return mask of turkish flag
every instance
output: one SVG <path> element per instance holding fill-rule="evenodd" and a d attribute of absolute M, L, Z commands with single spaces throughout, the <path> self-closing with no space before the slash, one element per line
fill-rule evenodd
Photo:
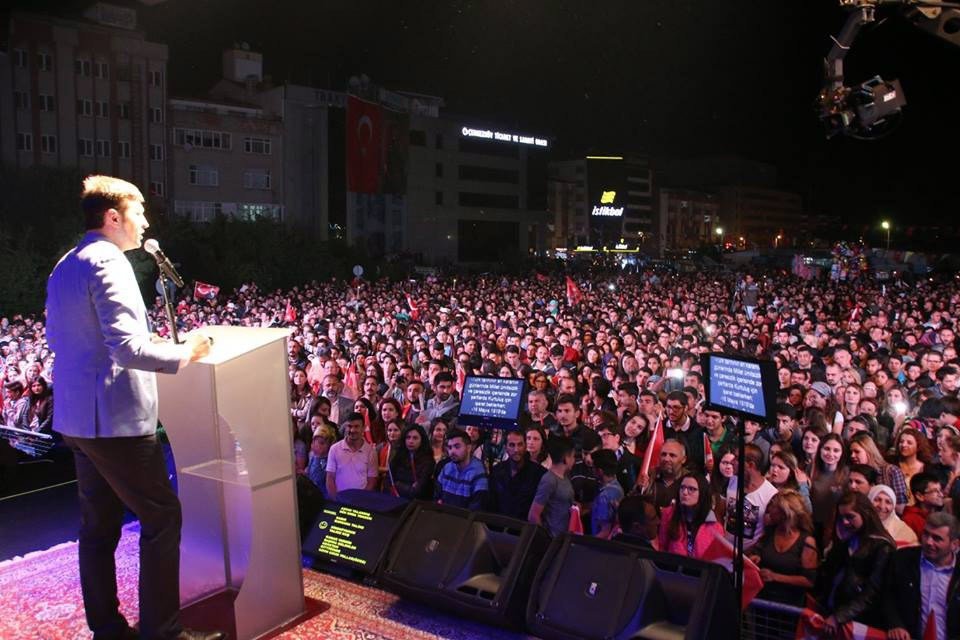
<path fill-rule="evenodd" d="M 297 318 L 297 314 L 296 310 L 288 299 L 286 306 L 284 317 L 284 321 L 289 324 L 294 323 Z"/>
<path fill-rule="evenodd" d="M 378 194 L 381 189 L 381 170 L 383 163 L 383 109 L 377 104 L 364 101 L 354 96 L 348 96 L 346 123 L 346 160 L 348 191 L 356 193 Z"/>
<path fill-rule="evenodd" d="M 220 288 L 214 285 L 198 281 L 195 282 L 194 298 L 200 300 L 215 300 L 219 293 Z"/>
<path fill-rule="evenodd" d="M 573 306 L 579 303 L 583 298 L 583 294 L 571 277 L 567 276 L 566 279 L 566 294 L 569 306 Z"/>
<path fill-rule="evenodd" d="M 743 586 L 741 608 L 746 609 L 749 604 L 763 588 L 763 582 L 760 576 L 759 568 L 750 560 L 743 556 Z M 720 534 L 715 534 L 714 538 L 701 557 L 702 560 L 716 562 L 731 570 L 735 551 L 731 543 Z"/>

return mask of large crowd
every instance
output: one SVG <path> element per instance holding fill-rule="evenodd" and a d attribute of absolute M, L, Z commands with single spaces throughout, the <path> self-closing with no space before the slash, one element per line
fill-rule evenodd
<path fill-rule="evenodd" d="M 929 623 L 939 639 L 960 637 L 960 424 L 960 368 L 955 330 L 960 313 L 960 280 L 881 284 L 865 276 L 851 282 L 804 280 L 783 272 L 738 276 L 644 271 L 639 273 L 594 272 L 567 283 L 563 275 L 516 278 L 481 276 L 436 277 L 399 283 L 337 280 L 268 293 L 251 283 L 215 300 L 179 298 L 176 318 L 182 332 L 213 324 L 288 327 L 291 420 L 301 500 L 359 488 L 497 512 L 541 524 L 553 535 L 570 530 L 701 558 L 716 539 L 734 539 L 738 466 L 744 467 L 746 503 L 743 518 L 746 554 L 765 582 L 759 597 L 801 606 L 810 593 L 821 607 L 826 635 L 853 619 L 886 630 L 892 640 L 920 636 Z M 2 424 L 32 430 L 49 429 L 54 383 L 41 319 L 14 316 L 0 320 Z M 709 352 L 773 359 L 780 382 L 775 424 L 742 421 L 706 407 L 700 357 Z M 503 432 L 458 423 L 460 391 L 468 375 L 522 377 L 529 383 L 520 430 Z M 160 335 L 168 333 L 159 301 L 150 313 Z M 742 432 L 747 442 L 743 460 L 738 459 L 737 437 Z"/>

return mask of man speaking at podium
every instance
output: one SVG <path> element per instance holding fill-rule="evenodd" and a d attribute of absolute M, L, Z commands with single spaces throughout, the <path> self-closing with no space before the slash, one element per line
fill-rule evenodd
<path fill-rule="evenodd" d="M 203 633 L 182 629 L 179 619 L 179 551 L 181 520 L 180 502 L 171 487 L 156 430 L 158 411 L 156 372 L 172 373 L 209 353 L 210 340 L 195 333 L 183 344 L 155 341 L 148 331 L 146 311 L 133 270 L 123 252 L 141 247 L 146 222 L 142 193 L 131 183 L 107 176 L 91 176 L 85 179 L 81 202 L 87 232 L 77 246 L 61 258 L 47 281 L 47 336 L 55 354 L 54 375 L 57 397 L 54 425 L 74 452 L 81 512 L 79 543 L 80 576 L 87 621 L 97 640 L 136 638 L 138 634 L 119 613 L 114 556 L 120 536 L 124 507 L 128 507 L 140 520 L 140 637 L 146 639 L 218 640 L 222 633 Z"/>

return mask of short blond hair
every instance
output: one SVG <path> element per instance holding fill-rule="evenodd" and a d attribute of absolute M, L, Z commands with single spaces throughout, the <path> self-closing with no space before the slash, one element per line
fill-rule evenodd
<path fill-rule="evenodd" d="M 81 197 L 81 207 L 84 213 L 85 227 L 88 230 L 101 228 L 104 223 L 104 213 L 112 208 L 119 208 L 122 202 L 129 200 L 140 202 L 145 201 L 141 192 L 134 184 L 118 178 L 102 175 L 90 175 L 84 179 Z"/>

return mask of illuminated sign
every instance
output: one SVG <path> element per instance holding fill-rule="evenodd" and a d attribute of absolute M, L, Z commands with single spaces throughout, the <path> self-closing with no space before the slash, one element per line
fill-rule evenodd
<path fill-rule="evenodd" d="M 478 138 L 500 142 L 512 143 L 542 147 L 547 147 L 549 142 L 545 139 L 526 135 L 496 131 L 485 129 L 472 128 L 464 126 L 461 130 L 462 137 Z"/>
<path fill-rule="evenodd" d="M 622 217 L 624 211 L 624 207 L 598 206 L 595 205 L 592 210 L 592 216 L 615 217 Z"/>
<path fill-rule="evenodd" d="M 591 252 L 595 251 L 592 245 L 581 245 L 576 247 L 575 252 Z"/>
<path fill-rule="evenodd" d="M 616 191 L 604 191 L 601 196 L 600 204 L 613 204 L 615 200 L 616 195 Z"/>

